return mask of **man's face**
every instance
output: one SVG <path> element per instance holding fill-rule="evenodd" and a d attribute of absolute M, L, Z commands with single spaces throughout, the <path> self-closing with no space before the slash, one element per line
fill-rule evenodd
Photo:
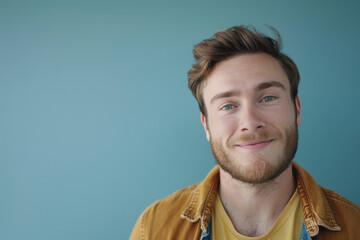
<path fill-rule="evenodd" d="M 300 111 L 300 102 L 297 96 L 295 105 L 290 95 L 290 86 L 287 76 L 275 58 L 263 53 L 236 56 L 221 62 L 216 65 L 206 81 L 203 91 L 203 96 L 208 116 L 202 116 L 202 122 L 211 145 L 214 156 L 220 167 L 234 178 L 247 183 L 262 183 L 267 182 L 277 177 L 288 167 L 296 152 L 298 140 L 298 132 L 297 127 L 301 124 Z"/>

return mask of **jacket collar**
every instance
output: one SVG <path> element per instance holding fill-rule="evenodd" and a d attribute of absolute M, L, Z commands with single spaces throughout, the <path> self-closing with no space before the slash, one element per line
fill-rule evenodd
<path fill-rule="evenodd" d="M 330 230 L 337 231 L 342 230 L 336 222 L 332 212 L 322 190 L 308 172 L 307 172 L 293 161 L 293 169 L 297 179 L 297 183 L 303 207 L 304 217 L 304 222 L 307 230 L 311 237 L 316 236 L 319 232 L 319 226 L 322 226 Z M 219 181 L 219 166 L 217 165 L 212 169 L 203 182 L 199 183 L 194 189 L 189 202 L 180 217 L 189 220 L 187 221 L 194 222 L 201 221 L 201 228 L 203 232 L 206 232 L 209 223 L 211 219 L 212 212 L 215 205 L 215 201 L 217 193 Z"/>
<path fill-rule="evenodd" d="M 297 163 L 293 162 L 293 168 L 295 172 L 297 179 L 297 186 L 300 194 L 303 207 L 304 217 L 304 222 L 307 230 L 311 237 L 316 236 L 319 232 L 319 226 L 322 226 L 330 230 L 335 231 L 339 231 L 341 230 L 340 226 L 336 223 L 335 219 L 328 202 L 321 187 L 319 187 L 311 175 L 298 165 Z"/>
<path fill-rule="evenodd" d="M 193 191 L 190 201 L 181 215 L 181 218 L 187 219 L 191 222 L 197 222 L 200 218 L 201 222 L 201 228 L 203 232 L 206 232 L 209 223 L 211 219 L 212 212 L 214 207 L 218 189 L 219 179 L 219 166 L 217 165 L 212 169 L 203 182 L 199 183 Z"/>

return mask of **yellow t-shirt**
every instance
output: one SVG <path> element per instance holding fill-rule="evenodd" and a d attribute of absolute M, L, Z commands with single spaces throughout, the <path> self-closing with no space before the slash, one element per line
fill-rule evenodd
<path fill-rule="evenodd" d="M 273 226 L 269 232 L 262 236 L 258 237 L 249 237 L 239 234 L 235 229 L 224 208 L 220 199 L 219 195 L 217 195 L 213 217 L 212 222 L 212 240 L 220 240 L 224 239 L 231 240 L 261 240 L 284 239 L 299 239 L 303 222 L 303 215 L 300 197 L 297 188 L 293 195 L 283 210 Z"/>

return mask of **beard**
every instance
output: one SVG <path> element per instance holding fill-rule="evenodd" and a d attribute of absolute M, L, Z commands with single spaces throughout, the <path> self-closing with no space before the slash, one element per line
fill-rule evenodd
<path fill-rule="evenodd" d="M 234 148 L 236 152 L 236 143 L 241 142 L 245 142 L 255 140 L 263 141 L 270 139 L 274 139 L 270 144 L 270 145 L 274 144 L 274 147 L 278 147 L 277 153 L 273 155 L 276 151 L 268 152 L 260 150 L 256 152 L 251 152 L 252 156 L 251 156 L 250 162 L 244 163 L 244 160 L 238 159 L 227 150 L 218 139 L 213 139 L 210 135 L 210 142 L 212 151 L 216 161 L 221 168 L 226 172 L 230 174 L 233 178 L 246 183 L 253 184 L 259 184 L 269 182 L 276 178 L 287 169 L 295 155 L 297 150 L 298 140 L 298 129 L 296 123 L 285 129 L 285 134 L 281 134 L 278 130 L 264 130 L 255 134 L 246 134 L 242 135 L 234 141 L 229 141 L 228 149 Z M 245 154 L 243 158 L 249 157 Z M 276 144 L 281 144 L 280 146 L 276 146 Z"/>

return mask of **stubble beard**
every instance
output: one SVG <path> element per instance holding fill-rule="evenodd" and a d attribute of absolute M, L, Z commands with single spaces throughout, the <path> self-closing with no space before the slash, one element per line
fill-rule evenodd
<path fill-rule="evenodd" d="M 226 172 L 230 174 L 233 178 L 245 183 L 256 184 L 266 183 L 275 179 L 288 168 L 296 153 L 298 144 L 298 129 L 296 123 L 292 125 L 292 126 L 285 130 L 285 137 L 278 131 L 264 131 L 257 135 L 245 135 L 241 137 L 240 141 L 253 140 L 259 140 L 273 138 L 277 141 L 283 141 L 282 148 L 277 156 L 274 157 L 277 159 L 267 159 L 270 157 L 260 152 L 256 154 L 253 165 L 250 170 L 241 163 L 241 159 L 236 159 L 229 153 L 218 139 L 214 139 L 210 137 L 211 148 L 216 161 L 221 168 Z M 275 142 L 271 142 L 270 144 L 275 144 Z"/>

